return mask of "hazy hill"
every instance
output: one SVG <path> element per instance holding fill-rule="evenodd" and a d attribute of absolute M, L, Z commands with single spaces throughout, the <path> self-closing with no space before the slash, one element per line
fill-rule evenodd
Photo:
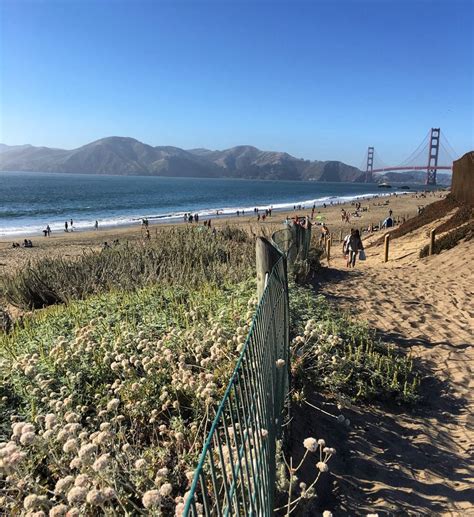
<path fill-rule="evenodd" d="M 150 146 L 132 138 L 122 137 L 108 137 L 90 143 L 73 150 L 67 150 L 27 145 L 11 146 L 0 144 L 0 171 L 26 171 L 128 175 L 149 175 L 179 177 L 219 177 L 257 179 L 308 180 L 328 182 L 355 182 L 364 180 L 365 174 L 356 168 L 339 161 L 313 161 L 298 159 L 284 152 L 263 151 L 249 145 L 238 146 L 224 150 L 193 149 L 186 150 L 170 146 Z M 406 182 L 422 182 L 423 176 L 410 175 L 401 175 L 395 179 L 388 173 L 379 181 Z"/>
<path fill-rule="evenodd" d="M 392 183 L 396 183 L 425 184 L 426 172 L 422 171 L 410 171 L 408 172 L 389 172 L 381 175 L 377 175 L 375 181 L 379 183 L 385 182 Z M 451 183 L 451 174 L 437 172 L 437 184 L 442 185 L 449 186 Z"/>

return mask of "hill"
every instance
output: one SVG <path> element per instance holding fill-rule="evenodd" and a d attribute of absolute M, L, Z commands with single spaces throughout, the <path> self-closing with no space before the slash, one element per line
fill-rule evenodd
<path fill-rule="evenodd" d="M 326 181 L 360 181 L 364 174 L 356 168 L 339 161 L 313 161 L 298 159 L 284 152 L 263 151 L 248 145 L 238 146 L 222 151 L 216 150 L 198 149 L 186 150 L 170 146 L 150 146 L 132 138 L 122 137 L 107 137 L 72 150 L 57 149 L 27 145 L 17 146 L 0 145 L 0 171 L 25 171 L 133 175 L 149 175 L 179 177 L 211 177 L 261 179 L 305 180 Z"/>
<path fill-rule="evenodd" d="M 145 175 L 174 177 L 231 178 L 283 180 L 307 180 L 323 182 L 363 182 L 366 174 L 359 169 L 339 161 L 312 161 L 297 158 L 285 152 L 271 151 L 264 151 L 249 145 L 242 145 L 223 150 L 194 149 L 186 150 L 171 146 L 151 146 L 129 137 L 106 137 L 72 150 L 68 150 L 28 145 L 9 146 L 0 143 L 0 171 L 18 171 L 132 175 Z M 403 173 L 387 173 L 376 177 L 377 182 L 424 184 L 424 173 L 419 171 Z M 450 185 L 451 176 L 446 174 L 438 174 L 438 182 L 443 185 Z"/>
<path fill-rule="evenodd" d="M 406 172 L 390 172 L 382 174 L 376 176 L 375 181 L 379 183 L 385 182 L 392 183 L 424 184 L 425 182 L 426 172 L 422 171 L 410 171 Z M 449 186 L 451 183 L 451 174 L 437 172 L 437 181 L 438 185 L 442 185 Z"/>

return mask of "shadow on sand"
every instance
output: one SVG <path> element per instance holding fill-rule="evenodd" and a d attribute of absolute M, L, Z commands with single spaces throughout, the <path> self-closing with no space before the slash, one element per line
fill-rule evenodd
<path fill-rule="evenodd" d="M 338 424 L 336 420 L 305 405 L 293 408 L 291 427 L 291 454 L 296 461 L 300 460 L 305 452 L 302 443 L 306 437 L 324 438 L 328 446 L 337 448 L 337 454 L 329 463 L 331 474 L 323 474 L 318 486 L 318 498 L 300 506 L 293 515 L 310 516 L 320 515 L 323 510 L 331 510 L 335 515 L 359 516 L 377 512 L 379 516 L 436 515 L 449 511 L 445 503 L 473 501 L 474 495 L 468 488 L 460 489 L 460 484 L 469 487 L 473 465 L 456 452 L 448 427 L 465 410 L 466 400 L 452 395 L 449 384 L 432 375 L 433 365 L 425 361 L 415 364 L 422 380 L 420 387 L 421 401 L 412 407 L 400 407 L 395 404 L 362 404 L 341 410 L 345 417 L 351 420 L 350 429 Z M 402 349 L 409 350 L 412 345 L 432 347 L 439 344 L 450 345 L 446 343 L 435 343 L 377 329 L 377 333 L 382 342 L 395 343 Z M 361 274 L 356 270 L 342 271 L 324 268 L 312 286 L 318 292 L 325 282 L 343 282 L 349 277 L 353 278 Z M 339 414 L 336 403 L 315 392 L 307 396 L 311 403 L 333 414 Z M 313 458 L 301 472 L 300 480 L 310 484 L 316 473 L 315 464 L 320 458 Z M 330 302 L 356 301 L 356 293 L 327 297 Z"/>

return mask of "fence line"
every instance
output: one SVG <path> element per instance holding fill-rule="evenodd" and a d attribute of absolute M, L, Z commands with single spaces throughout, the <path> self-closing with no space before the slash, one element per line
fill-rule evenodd
<path fill-rule="evenodd" d="M 219 407 L 204 445 L 185 504 L 183 515 L 197 517 L 201 515 L 210 516 L 269 516 L 273 514 L 275 490 L 276 462 L 276 443 L 282 432 L 289 379 L 289 316 L 287 264 L 291 264 L 298 258 L 306 258 L 309 250 L 311 230 L 291 224 L 272 235 L 272 243 L 259 237 L 257 244 L 258 277 L 263 278 L 265 284 L 244 346 Z"/>

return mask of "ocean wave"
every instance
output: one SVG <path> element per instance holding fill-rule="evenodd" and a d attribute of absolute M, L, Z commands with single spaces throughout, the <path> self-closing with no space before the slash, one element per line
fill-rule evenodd
<path fill-rule="evenodd" d="M 292 210 L 294 206 L 301 206 L 310 211 L 313 205 L 319 207 L 326 203 L 327 205 L 344 203 L 376 197 L 382 197 L 406 193 L 405 191 L 395 191 L 390 193 L 384 192 L 335 196 L 328 196 L 282 203 L 266 204 L 251 206 L 240 206 L 204 208 L 189 212 L 181 211 L 154 214 L 150 213 L 103 217 L 98 220 L 100 229 L 108 229 L 140 225 L 142 219 L 146 218 L 151 222 L 155 224 L 182 221 L 186 213 L 198 214 L 201 219 L 235 216 L 237 211 L 250 215 L 254 213 L 254 208 L 261 210 L 271 209 L 276 212 Z M 31 236 L 37 235 L 41 236 L 46 225 L 44 221 L 45 217 L 41 217 L 41 221 L 30 219 L 21 224 L 18 220 L 5 227 L 0 218 L 0 237 Z M 73 224 L 74 231 L 90 231 L 94 229 L 95 219 L 76 219 Z M 53 233 L 64 233 L 64 221 L 53 220 L 49 224 Z"/>

